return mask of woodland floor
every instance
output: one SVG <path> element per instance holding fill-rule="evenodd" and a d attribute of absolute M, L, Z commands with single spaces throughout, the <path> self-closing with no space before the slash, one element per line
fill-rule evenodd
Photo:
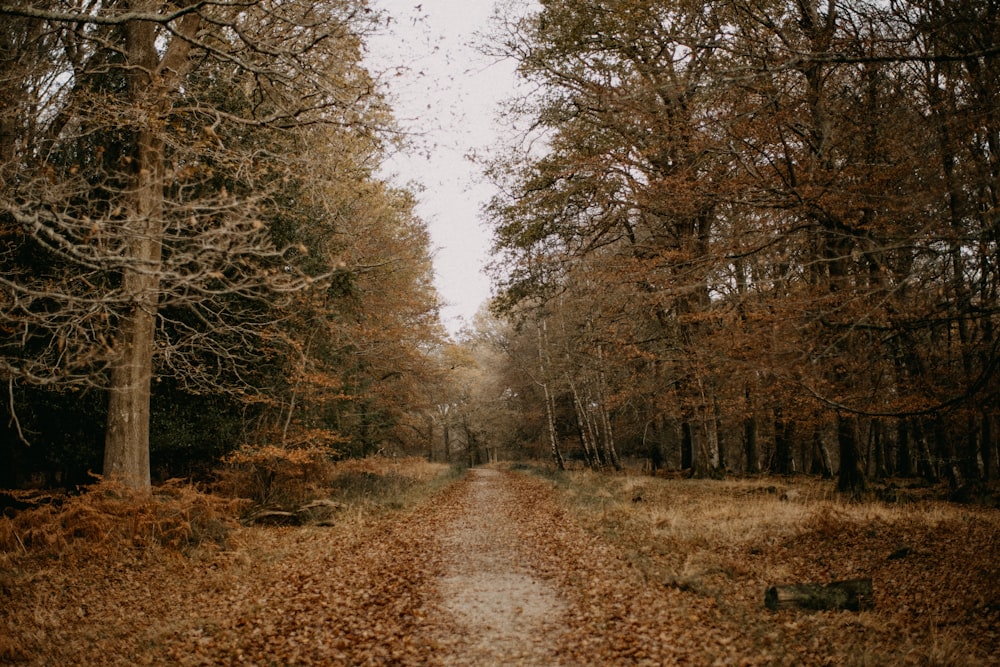
<path fill-rule="evenodd" d="M 699 482 L 579 473 L 546 477 L 523 471 L 477 469 L 403 508 L 347 514 L 330 526 L 235 528 L 221 548 L 200 547 L 183 551 L 138 546 L 107 553 L 78 549 L 0 554 L 0 662 L 39 665 L 171 664 L 188 665 L 626 665 L 717 664 L 1000 665 L 1000 512 L 929 501 L 861 506 L 838 502 L 818 481 Z M 868 575 L 875 581 L 876 609 L 864 612 L 768 612 L 763 607 L 763 591 L 768 584 L 849 578 Z"/>

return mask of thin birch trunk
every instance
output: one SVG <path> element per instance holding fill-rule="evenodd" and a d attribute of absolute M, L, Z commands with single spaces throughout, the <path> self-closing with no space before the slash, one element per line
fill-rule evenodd
<path fill-rule="evenodd" d="M 537 337 L 540 371 L 540 379 L 538 383 L 542 387 L 545 404 L 548 432 L 552 457 L 559 470 L 565 470 L 565 462 L 559 449 L 554 414 L 554 399 L 551 394 L 549 387 L 548 373 L 551 365 L 548 361 L 547 346 L 548 341 L 545 332 L 545 324 L 543 319 L 539 318 L 536 323 Z"/>

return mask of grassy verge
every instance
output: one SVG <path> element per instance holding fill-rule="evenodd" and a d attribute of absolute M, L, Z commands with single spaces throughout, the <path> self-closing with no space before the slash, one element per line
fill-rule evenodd
<path fill-rule="evenodd" d="M 565 506 L 591 532 L 616 545 L 649 587 L 669 587 L 710 602 L 715 611 L 710 624 L 699 631 L 726 634 L 742 646 L 742 655 L 769 656 L 768 664 L 836 664 L 859 665 L 906 664 L 963 665 L 1000 664 L 1000 577 L 1000 515 L 998 511 L 929 500 L 903 504 L 849 503 L 839 500 L 829 483 L 807 478 L 710 481 L 572 472 L 561 474 L 542 472 L 555 486 Z M 868 577 L 874 582 L 876 608 L 869 612 L 767 611 L 763 605 L 766 587 L 786 583 L 818 583 Z"/>
<path fill-rule="evenodd" d="M 330 484 L 330 498 L 343 503 L 357 512 L 392 510 L 403 510 L 418 505 L 439 490 L 454 481 L 465 472 L 465 468 L 439 463 L 431 463 L 421 458 L 393 459 L 375 457 L 343 461 L 335 465 Z"/>

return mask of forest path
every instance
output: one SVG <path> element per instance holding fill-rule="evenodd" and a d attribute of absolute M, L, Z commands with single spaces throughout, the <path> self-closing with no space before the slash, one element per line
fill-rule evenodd
<path fill-rule="evenodd" d="M 652 584 L 633 564 L 628 555 L 583 527 L 559 501 L 555 483 L 537 476 L 509 470 L 475 469 L 434 503 L 420 525 L 432 534 L 422 565 L 431 569 L 418 597 L 424 600 L 420 633 L 435 663 L 450 666 L 656 665 L 705 663 L 704 651 L 709 645 L 699 627 L 712 601 L 692 598 L 677 589 Z"/>
<path fill-rule="evenodd" d="M 803 518 L 793 531 L 770 532 L 746 544 L 734 529 L 747 527 L 747 515 L 783 512 L 786 505 L 752 480 L 722 491 L 671 483 L 636 501 L 634 479 L 613 486 L 519 471 L 481 469 L 457 479 L 441 477 L 404 505 L 344 508 L 333 525 L 234 528 L 217 534 L 226 541 L 202 543 L 184 551 L 107 537 L 97 507 L 113 507 L 130 521 L 148 516 L 114 495 L 80 499 L 27 531 L 20 552 L 0 552 L 0 665 L 336 666 L 530 666 L 884 664 L 920 663 L 999 666 L 995 628 L 997 520 L 995 512 L 931 504 L 925 508 L 881 509 L 875 521 L 870 509 L 846 510 L 822 500 L 795 511 Z M 834 562 L 873 571 L 883 600 L 873 612 L 764 612 L 760 594 L 771 577 L 809 570 L 818 581 Z M 696 514 L 705 526 L 674 542 L 657 531 L 679 517 L 668 505 Z M 57 529 L 80 534 L 78 541 L 50 551 L 26 549 Z M 929 545 L 906 558 L 887 558 L 901 543 Z M 197 528 L 206 535 L 220 528 L 208 521 Z M 724 522 L 714 537 L 707 521 Z M 138 507 L 168 502 L 163 495 Z"/>
<path fill-rule="evenodd" d="M 560 628 L 564 628 L 566 603 L 553 586 L 536 576 L 521 555 L 522 550 L 533 546 L 524 540 L 523 523 L 516 520 L 528 510 L 500 472 L 489 469 L 473 469 L 466 483 L 465 493 L 456 497 L 454 507 L 443 510 L 454 512 L 442 529 L 439 567 L 444 571 L 437 581 L 440 605 L 453 620 L 440 642 L 451 645 L 448 664 L 549 665 L 558 661 L 555 652 Z"/>

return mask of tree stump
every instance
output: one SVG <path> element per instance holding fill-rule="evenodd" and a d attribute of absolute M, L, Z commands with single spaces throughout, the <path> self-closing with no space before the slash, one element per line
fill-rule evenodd
<path fill-rule="evenodd" d="M 791 584 L 771 586 L 765 591 L 765 606 L 772 611 L 793 608 L 816 610 L 846 610 L 857 611 L 874 609 L 874 601 L 872 580 L 868 578 L 834 582 L 827 584 Z"/>

